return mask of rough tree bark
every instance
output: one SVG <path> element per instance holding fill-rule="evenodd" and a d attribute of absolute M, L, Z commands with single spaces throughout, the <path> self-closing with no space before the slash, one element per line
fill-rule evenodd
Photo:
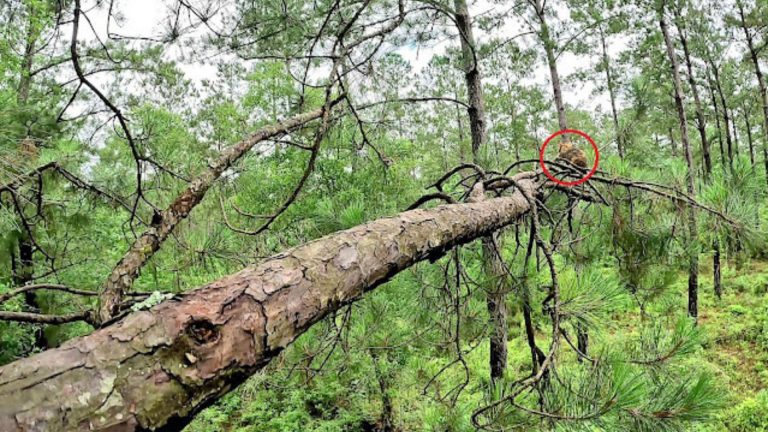
<path fill-rule="evenodd" d="M 515 221 L 529 209 L 528 199 L 518 190 L 510 196 L 473 203 L 446 205 L 427 210 L 413 210 L 342 231 L 292 249 L 188 293 L 180 300 L 168 300 L 147 311 L 135 312 L 119 322 L 45 352 L 0 368 L 0 430 L 5 432 L 69 430 L 100 431 L 179 430 L 198 412 L 260 369 L 313 324 L 343 306 L 349 304 L 411 265 L 426 259 L 436 259 L 452 247 L 488 235 Z M 525 173 L 516 177 L 530 198 L 537 186 Z"/>
<path fill-rule="evenodd" d="M 275 124 L 263 127 L 235 145 L 222 152 L 216 160 L 210 163 L 206 170 L 190 182 L 186 189 L 160 214 L 159 223 L 150 227 L 134 241 L 130 248 L 113 269 L 104 284 L 100 298 L 99 315 L 100 321 L 105 322 L 113 317 L 122 301 L 124 294 L 139 275 L 140 270 L 157 251 L 178 224 L 182 222 L 202 200 L 208 190 L 221 175 L 227 169 L 240 159 L 257 144 L 265 140 L 282 135 L 322 116 L 323 109 L 319 108 L 311 111 L 293 116 Z"/>
<path fill-rule="evenodd" d="M 681 143 L 688 167 L 687 180 L 687 191 L 690 196 L 695 196 L 695 169 L 688 134 L 685 107 L 685 100 L 679 72 L 679 66 L 662 7 L 659 11 L 659 21 L 672 71 L 674 87 L 674 97 L 678 114 L 681 137 Z M 697 230 L 695 210 L 691 207 L 688 214 L 690 256 L 689 261 L 688 296 L 688 314 L 695 319 L 698 315 L 698 255 L 696 246 L 698 234 Z"/>
<path fill-rule="evenodd" d="M 489 355 L 490 376 L 492 381 L 502 378 L 507 367 L 507 341 L 508 337 L 506 295 L 507 290 L 506 275 L 501 258 L 496 251 L 494 235 L 483 239 L 482 244 L 484 270 L 490 281 L 486 298 L 491 327 Z M 478 61 L 471 17 L 465 0 L 454 0 L 455 20 L 461 43 L 463 64 L 469 102 L 467 110 L 470 122 L 473 162 L 478 165 L 484 165 L 480 159 L 480 150 L 487 142 L 486 117 L 481 75 Z"/>

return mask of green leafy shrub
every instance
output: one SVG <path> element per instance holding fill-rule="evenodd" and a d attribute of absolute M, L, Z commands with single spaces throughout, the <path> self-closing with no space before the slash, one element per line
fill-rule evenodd
<path fill-rule="evenodd" d="M 727 281 L 726 289 L 731 289 L 736 292 L 741 293 L 752 293 L 756 295 L 761 295 L 768 292 L 768 275 L 762 274 L 753 274 L 747 273 L 733 278 Z"/>
<path fill-rule="evenodd" d="M 764 432 L 768 431 L 768 391 L 762 390 L 754 397 L 745 400 L 735 407 L 728 411 L 722 416 L 724 424 L 729 432 Z"/>
<path fill-rule="evenodd" d="M 741 305 L 736 304 L 734 305 L 730 305 L 728 309 L 731 314 L 734 315 L 744 315 L 748 314 L 748 309 L 745 307 Z"/>

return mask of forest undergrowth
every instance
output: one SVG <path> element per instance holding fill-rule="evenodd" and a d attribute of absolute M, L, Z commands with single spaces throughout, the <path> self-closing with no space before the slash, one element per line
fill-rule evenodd
<path fill-rule="evenodd" d="M 724 291 L 721 300 L 714 296 L 710 257 L 702 257 L 699 332 L 695 349 L 676 360 L 676 367 L 692 372 L 708 371 L 721 398 L 716 414 L 709 421 L 689 424 L 690 430 L 700 432 L 760 432 L 768 430 L 768 304 L 768 260 L 732 260 L 723 270 L 722 278 Z M 300 372 L 274 374 L 285 366 L 284 361 L 276 362 L 272 369 L 254 377 L 220 403 L 204 411 L 185 431 L 190 432 L 236 431 L 241 432 L 270 431 L 381 431 L 382 398 L 370 357 L 361 357 L 346 368 L 325 370 L 311 376 Z M 393 407 L 394 431 L 475 431 L 468 418 L 482 400 L 482 392 L 470 385 L 461 396 L 455 406 L 439 401 L 434 391 L 424 395 L 424 381 L 454 359 L 435 350 L 414 349 L 406 344 L 389 354 L 395 359 L 385 367 L 392 368 L 393 377 L 387 390 Z M 643 320 L 637 306 L 630 301 L 611 312 L 612 327 L 623 331 L 607 330 L 598 336 L 592 348 L 599 353 L 601 345 L 621 344 L 636 334 Z M 523 375 L 530 364 L 520 310 L 510 315 L 509 374 Z M 663 294 L 647 306 L 647 313 L 685 310 L 686 275 L 682 271 Z M 473 386 L 487 385 L 488 367 L 488 344 L 486 339 L 466 357 L 473 375 Z M 372 303 L 385 303 L 401 293 L 398 288 L 408 284 L 404 275 L 391 283 L 390 288 L 379 291 L 366 300 Z M 461 369 L 449 369 L 441 386 L 443 390 L 463 379 Z M 520 424 L 520 431 L 551 430 L 545 421 Z M 573 354 L 564 361 L 563 368 L 579 367 Z M 296 343 L 295 351 L 315 336 L 310 332 Z M 595 427 L 593 431 L 612 430 Z"/>

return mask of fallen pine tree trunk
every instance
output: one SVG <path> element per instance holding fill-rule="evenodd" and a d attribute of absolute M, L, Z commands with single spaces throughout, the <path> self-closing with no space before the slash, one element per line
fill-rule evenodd
<path fill-rule="evenodd" d="M 194 414 L 243 382 L 317 321 L 383 283 L 401 271 L 424 259 L 437 258 L 454 246 L 485 236 L 511 223 L 529 210 L 528 200 L 518 191 L 510 196 L 474 203 L 445 205 L 426 210 L 413 210 L 332 234 L 280 254 L 188 293 L 180 300 L 168 300 L 147 311 L 135 312 L 117 323 L 53 349 L 0 368 L 0 431 L 57 431 L 61 430 L 104 431 L 180 430 Z M 521 175 L 518 183 L 532 195 L 537 184 Z"/>

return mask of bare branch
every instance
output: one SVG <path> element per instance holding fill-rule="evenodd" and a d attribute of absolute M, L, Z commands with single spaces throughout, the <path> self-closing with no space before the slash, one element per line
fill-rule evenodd
<path fill-rule="evenodd" d="M 40 284 L 36 284 L 26 285 L 10 291 L 10 292 L 0 295 L 0 305 L 13 297 L 27 292 L 45 289 L 46 290 L 51 290 L 65 292 L 72 294 L 86 296 L 97 296 L 99 292 L 76 289 L 65 285 L 42 283 Z"/>
<path fill-rule="evenodd" d="M 5 321 L 42 324 L 61 324 L 82 321 L 92 324 L 95 324 L 93 313 L 92 311 L 81 312 L 65 315 L 50 315 L 26 312 L 20 312 L 0 311 L 0 321 Z"/>

